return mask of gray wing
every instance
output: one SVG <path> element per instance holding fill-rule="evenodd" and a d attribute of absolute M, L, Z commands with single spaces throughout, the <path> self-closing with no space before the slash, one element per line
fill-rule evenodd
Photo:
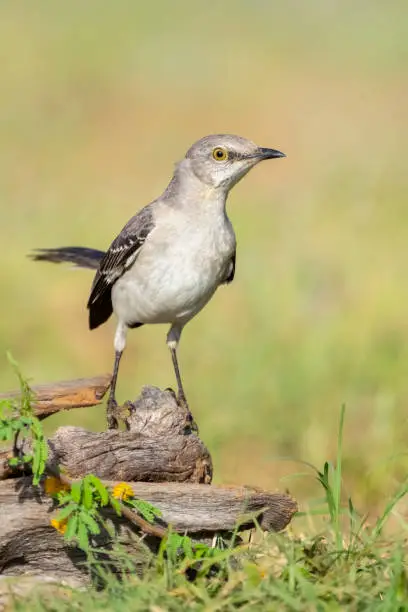
<path fill-rule="evenodd" d="M 106 321 L 112 313 L 111 291 L 114 284 L 134 262 L 145 240 L 154 227 L 154 220 L 150 204 L 144 208 L 128 222 L 106 252 L 101 260 L 91 288 L 91 292 L 88 302 L 90 328 L 93 329 Z"/>
<path fill-rule="evenodd" d="M 225 279 L 223 280 L 223 284 L 228 284 L 233 281 L 235 276 L 236 260 L 236 251 L 234 251 L 234 253 L 230 260 Z"/>

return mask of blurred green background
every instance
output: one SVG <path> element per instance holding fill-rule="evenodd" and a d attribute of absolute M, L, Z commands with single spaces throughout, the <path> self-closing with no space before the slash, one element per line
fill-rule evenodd
<path fill-rule="evenodd" d="M 344 455 L 346 486 L 361 509 L 376 510 L 406 475 L 408 378 L 407 256 L 408 216 L 408 5 L 405 1 L 261 0 L 114 2 L 3 2 L 0 6 L 1 99 L 0 194 L 2 248 L 0 317 L 1 391 L 17 386 L 4 355 L 8 348 L 34 383 L 88 376 L 111 371 L 114 321 L 91 333 L 87 327 L 86 305 L 92 273 L 28 261 L 26 254 L 31 248 L 80 244 L 105 249 L 130 216 L 164 190 L 174 165 L 193 141 L 210 132 L 232 132 L 286 152 L 288 159 L 261 164 L 231 194 L 228 207 L 239 241 L 236 279 L 230 287 L 220 289 L 210 304 L 185 330 L 179 351 L 189 401 L 214 460 L 216 480 L 290 489 L 302 501 L 312 499 L 317 490 L 312 477 L 292 478 L 293 473 L 306 470 L 294 460 L 300 459 L 319 465 L 334 459 L 340 406 L 346 404 Z M 174 385 L 173 371 L 165 342 L 166 328 L 158 325 L 131 332 L 119 379 L 118 398 L 136 398 L 143 384 Z M 49 421 L 48 428 L 69 422 L 97 429 L 104 427 L 104 409 L 77 410 Z"/>

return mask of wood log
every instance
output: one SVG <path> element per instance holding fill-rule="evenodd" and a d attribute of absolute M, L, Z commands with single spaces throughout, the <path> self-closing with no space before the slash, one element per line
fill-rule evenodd
<path fill-rule="evenodd" d="M 30 387 L 34 394 L 35 399 L 32 406 L 34 413 L 38 418 L 43 419 L 59 411 L 92 406 L 100 404 L 110 385 L 111 381 L 111 374 L 104 375 L 91 378 L 78 379 Z M 0 394 L 0 400 L 17 399 L 20 395 L 20 391 L 15 391 L 4 394 Z"/>
<path fill-rule="evenodd" d="M 128 484 L 132 487 L 136 497 L 148 501 L 161 510 L 165 522 L 181 533 L 186 532 L 190 534 L 207 532 L 213 533 L 232 531 L 238 526 L 239 531 L 254 527 L 256 522 L 264 531 L 281 531 L 288 525 L 293 515 L 297 510 L 297 505 L 291 496 L 277 492 L 272 493 L 261 489 L 248 486 L 224 485 L 216 485 L 206 486 L 201 484 L 132 482 Z M 109 486 L 113 486 L 114 482 L 104 482 Z"/>
<path fill-rule="evenodd" d="M 173 392 L 145 386 L 140 397 L 133 403 L 127 402 L 119 411 L 127 431 L 111 430 L 97 433 L 73 426 L 59 428 L 49 442 L 48 469 L 54 473 L 62 470 L 63 478 L 72 479 L 92 473 L 100 478 L 110 487 L 117 481 L 127 481 L 132 488 L 136 497 L 146 500 L 161 510 L 163 516 L 158 520 L 157 529 L 140 540 L 140 527 L 107 509 L 101 511 L 112 523 L 121 544 L 134 560 L 135 571 L 142 571 L 150 551 L 157 551 L 158 537 L 168 525 L 180 533 L 188 533 L 194 540 L 210 542 L 215 534 L 229 534 L 237 528 L 241 530 L 253 527 L 256 521 L 266 531 L 279 531 L 287 526 L 297 509 L 296 503 L 290 496 L 242 486 L 231 487 L 210 485 L 212 477 L 212 463 L 210 454 L 198 436 L 186 427 L 185 410 L 178 405 Z M 0 467 L 0 506 L 3 518 L 0 522 L 0 573 L 4 576 L 31 574 L 54 577 L 69 584 L 88 584 L 90 578 L 84 553 L 74 546 L 66 544 L 61 536 L 50 524 L 55 502 L 43 493 L 42 487 L 33 488 L 30 477 L 23 476 L 12 478 L 7 461 L 3 460 Z M 61 384 L 55 386 L 56 396 L 48 391 L 39 397 L 55 408 L 70 407 L 79 400 L 80 392 L 70 395 L 64 382 L 65 391 L 61 391 Z M 108 553 L 113 550 L 115 544 L 108 533 L 101 533 L 94 542 Z M 26 453 L 31 450 L 26 440 L 21 451 Z M 74 381 L 70 390 L 82 388 Z"/>
<path fill-rule="evenodd" d="M 54 503 L 52 499 L 44 494 L 40 488 L 36 488 L 31 485 L 31 478 L 23 477 L 0 482 L 0 505 L 3 515 L 0 525 L 0 576 L 39 575 L 52 575 L 59 581 L 75 586 L 90 584 L 90 573 L 86 563 L 86 554 L 74 545 L 67 545 L 62 536 L 51 526 L 50 521 L 53 516 Z M 135 535 L 135 531 L 129 522 L 110 513 L 115 524 L 119 542 L 125 546 L 126 550 L 134 560 L 135 568 L 142 568 L 146 560 L 146 548 Z M 95 545 L 105 547 L 107 554 L 112 547 L 112 541 L 106 532 L 95 540 Z"/>
<path fill-rule="evenodd" d="M 129 483 L 138 497 L 152 503 L 161 510 L 163 523 L 172 525 L 173 529 L 190 535 L 200 541 L 210 541 L 215 534 L 229 532 L 238 524 L 240 530 L 254 526 L 254 516 L 263 529 L 278 531 L 287 526 L 297 508 L 296 502 L 288 495 L 277 493 L 270 493 L 248 487 L 233 487 L 167 483 Z M 0 526 L 0 573 L 5 576 L 27 574 L 51 574 L 60 580 L 78 584 L 86 584 L 89 580 L 89 575 L 84 565 L 85 557 L 81 550 L 65 543 L 62 537 L 50 524 L 54 507 L 53 500 L 44 494 L 42 487 L 34 488 L 29 477 L 0 481 L 0 505 L 3 517 Z M 121 543 L 134 560 L 136 569 L 142 570 L 148 558 L 145 544 L 153 551 L 157 551 L 157 538 L 148 537 L 143 540 L 144 544 L 134 537 L 137 528 L 109 511 L 103 511 L 114 525 Z M 103 546 L 107 553 L 113 546 L 108 534 L 104 533 L 97 537 L 97 546 Z"/>
<path fill-rule="evenodd" d="M 212 477 L 212 462 L 208 451 L 200 439 L 194 435 L 152 436 L 132 431 L 126 432 L 114 430 L 98 433 L 90 432 L 78 427 L 60 427 L 49 441 L 50 453 L 50 465 L 55 466 L 60 465 L 72 479 L 91 473 L 103 479 L 129 481 L 152 481 L 159 482 L 166 481 L 203 483 L 210 484 Z"/>

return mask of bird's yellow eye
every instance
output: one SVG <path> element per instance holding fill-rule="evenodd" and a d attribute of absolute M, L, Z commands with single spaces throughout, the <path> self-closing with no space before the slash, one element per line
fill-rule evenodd
<path fill-rule="evenodd" d="M 213 150 L 212 154 L 213 158 L 217 161 L 224 161 L 228 159 L 228 154 L 227 150 L 221 147 L 217 147 Z"/>

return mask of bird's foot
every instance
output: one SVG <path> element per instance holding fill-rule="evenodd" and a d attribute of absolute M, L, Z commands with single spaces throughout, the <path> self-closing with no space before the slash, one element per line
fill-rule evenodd
<path fill-rule="evenodd" d="M 199 431 L 197 423 L 196 423 L 192 414 L 190 410 L 186 399 L 184 394 L 178 393 L 177 401 L 180 407 L 184 408 L 186 413 L 184 429 L 185 432 L 188 433 L 192 432 L 198 435 Z"/>
<path fill-rule="evenodd" d="M 198 435 L 199 433 L 199 429 L 197 423 L 196 423 L 192 414 L 189 410 L 186 415 L 185 428 L 186 433 L 192 432 Z"/>
<path fill-rule="evenodd" d="M 117 403 L 114 397 L 110 397 L 107 404 L 107 410 L 106 414 L 107 418 L 107 426 L 109 430 L 118 429 L 118 416 L 119 408 Z"/>
<path fill-rule="evenodd" d="M 190 411 L 187 401 L 184 394 L 179 392 L 178 396 L 172 388 L 169 387 L 165 390 L 170 392 L 179 406 L 184 409 L 186 413 L 184 425 L 184 432 L 187 433 L 193 432 L 198 434 L 199 430 L 197 425 L 191 412 Z"/>

